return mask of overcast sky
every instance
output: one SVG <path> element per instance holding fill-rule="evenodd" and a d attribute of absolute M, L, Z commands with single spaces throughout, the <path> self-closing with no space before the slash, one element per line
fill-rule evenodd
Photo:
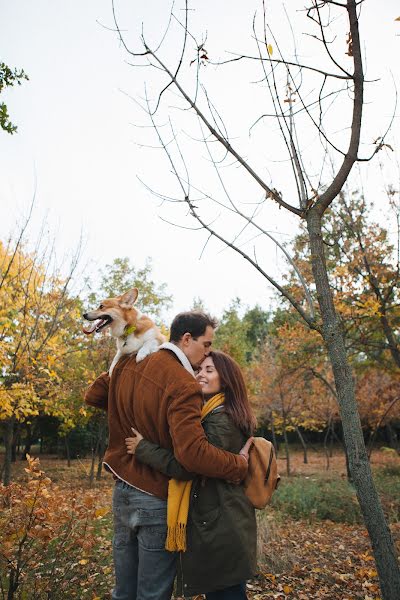
<path fill-rule="evenodd" d="M 271 303 L 272 291 L 268 283 L 238 255 L 214 242 L 202 252 L 206 237 L 204 233 L 175 228 L 162 221 L 160 217 L 189 226 L 181 207 L 166 207 L 143 186 L 139 179 L 157 191 L 168 194 L 170 189 L 170 169 L 162 151 L 144 146 L 155 144 L 155 138 L 138 126 L 146 122 L 133 98 L 144 98 L 144 80 L 155 97 L 158 81 L 141 67 L 133 68 L 115 33 L 110 0 L 0 0 L 0 59 L 12 67 L 24 68 L 30 80 L 1 95 L 19 132 L 13 136 L 0 132 L 0 199 L 2 210 L 0 237 L 5 239 L 26 213 L 36 185 L 36 206 L 30 234 L 33 240 L 42 221 L 47 218 L 49 231 L 56 236 L 58 254 L 71 253 L 83 232 L 86 274 L 94 273 L 117 257 L 128 256 L 134 266 L 142 267 L 147 257 L 152 257 L 155 281 L 166 283 L 173 302 L 169 315 L 190 306 L 194 297 L 201 297 L 210 311 L 219 315 L 237 295 L 248 305 L 260 304 L 267 310 Z M 390 120 L 395 104 L 395 82 L 399 82 L 400 23 L 394 20 L 400 16 L 399 0 L 364 0 L 361 27 L 368 77 L 381 80 L 367 88 L 367 122 L 363 148 L 368 153 L 373 135 L 380 136 Z M 191 21 L 198 39 L 207 32 L 207 51 L 212 59 L 222 59 L 227 51 L 256 52 L 252 31 L 253 14 L 263 6 L 259 0 L 225 1 L 200 0 L 192 3 Z M 251 108 L 255 85 L 249 72 L 249 91 L 245 91 L 241 83 L 232 86 L 232 72 L 207 64 L 208 83 L 216 92 L 217 103 L 233 131 L 232 136 L 247 134 L 242 150 L 257 165 L 268 159 L 265 171 L 273 182 L 275 174 L 280 186 L 285 184 L 284 172 L 268 136 L 248 136 L 251 119 L 243 120 Z M 131 46 L 140 49 L 139 36 L 143 22 L 146 38 L 152 43 L 159 39 L 167 23 L 170 5 L 166 0 L 119 0 L 116 4 L 120 26 Z M 288 0 L 285 4 L 299 43 L 301 58 L 311 64 L 320 57 L 303 34 L 309 28 L 301 0 Z M 272 206 L 263 209 L 263 224 L 283 242 L 296 232 L 296 220 Z M 280 1 L 268 0 L 267 5 L 280 45 L 284 46 L 291 36 Z M 285 268 L 275 247 L 266 245 L 256 251 L 263 254 L 264 267 L 280 279 Z M 383 184 L 377 164 L 363 169 L 363 183 L 378 197 Z M 232 186 L 241 197 L 259 201 L 261 192 L 246 182 L 241 184 L 234 174 Z M 200 163 L 207 159 L 204 152 L 185 156 L 200 182 L 208 178 Z M 166 43 L 165 56 L 173 62 L 182 37 L 176 25 Z M 388 178 L 396 178 L 394 155 L 387 151 L 380 154 Z M 397 115 L 388 141 L 393 147 L 400 136 Z M 256 142 L 256 150 L 248 150 L 249 139 Z M 245 248 L 252 254 L 251 242 L 244 239 Z M 337 128 L 345 127 L 338 112 Z M 177 1 L 175 9 L 177 15 L 182 14 Z"/>

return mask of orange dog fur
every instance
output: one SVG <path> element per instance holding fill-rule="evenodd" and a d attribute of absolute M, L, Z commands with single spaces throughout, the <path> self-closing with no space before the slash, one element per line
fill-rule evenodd
<path fill-rule="evenodd" d="M 83 317 L 92 324 L 83 328 L 84 333 L 88 335 L 110 328 L 111 334 L 116 340 L 117 351 L 109 370 L 110 376 L 121 355 L 136 353 L 136 361 L 139 362 L 151 353 L 157 350 L 160 345 L 166 341 L 159 329 L 151 319 L 134 307 L 139 293 L 137 288 L 133 288 L 120 296 L 103 300 L 97 309 L 83 314 Z"/>

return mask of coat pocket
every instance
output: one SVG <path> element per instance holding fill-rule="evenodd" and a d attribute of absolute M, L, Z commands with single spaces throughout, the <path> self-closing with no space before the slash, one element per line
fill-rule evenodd
<path fill-rule="evenodd" d="M 213 528 L 220 516 L 221 512 L 221 508 L 218 506 L 211 510 L 204 513 L 197 512 L 193 511 L 192 515 L 192 519 L 193 523 L 197 528 L 202 529 L 208 529 Z"/>

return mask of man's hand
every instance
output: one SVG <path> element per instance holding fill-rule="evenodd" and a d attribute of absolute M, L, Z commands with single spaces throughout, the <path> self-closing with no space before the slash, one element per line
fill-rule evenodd
<path fill-rule="evenodd" d="M 249 453 L 252 443 L 253 445 L 254 438 L 252 437 L 250 437 L 246 442 L 239 452 L 240 455 L 244 457 L 248 462 L 249 459 Z"/>
<path fill-rule="evenodd" d="M 132 427 L 131 428 L 131 429 L 135 437 L 131 437 L 125 438 L 125 442 L 128 454 L 133 454 L 134 456 L 137 447 L 139 443 L 142 439 L 144 439 L 142 435 L 136 430 Z"/>

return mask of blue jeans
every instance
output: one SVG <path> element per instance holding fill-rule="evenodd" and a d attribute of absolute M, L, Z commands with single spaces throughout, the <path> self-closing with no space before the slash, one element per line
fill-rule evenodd
<path fill-rule="evenodd" d="M 113 546 L 113 551 L 115 574 L 115 586 L 112 593 L 112 600 L 170 600 L 176 571 L 176 554 L 165 550 L 167 506 L 166 501 L 140 491 L 121 481 L 117 481 L 115 487 L 113 495 L 114 531 Z"/>
<path fill-rule="evenodd" d="M 207 593 L 206 596 L 206 600 L 247 600 L 246 590 L 246 586 L 245 582 L 240 584 L 236 585 L 213 592 Z"/>

